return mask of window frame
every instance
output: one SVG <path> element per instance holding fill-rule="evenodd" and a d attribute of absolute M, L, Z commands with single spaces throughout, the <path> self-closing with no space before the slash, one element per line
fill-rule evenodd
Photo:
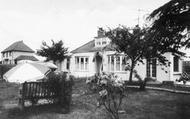
<path fill-rule="evenodd" d="M 123 55 L 117 55 L 111 54 L 113 55 L 107 55 L 108 65 L 107 70 L 108 68 L 108 72 L 126 72 L 125 68 L 122 68 L 126 66 L 126 58 L 125 60 L 123 59 L 127 57 Z M 119 66 L 119 70 L 118 68 Z"/>
<path fill-rule="evenodd" d="M 179 56 L 174 56 L 173 59 L 173 71 L 175 72 L 179 72 Z M 177 61 L 177 62 L 176 63 L 176 61 Z"/>
<path fill-rule="evenodd" d="M 89 57 L 85 56 L 75 56 L 75 70 L 78 71 L 89 71 Z M 83 62 L 84 63 L 81 62 L 82 60 Z M 78 59 L 77 60 L 77 58 L 78 58 Z"/>

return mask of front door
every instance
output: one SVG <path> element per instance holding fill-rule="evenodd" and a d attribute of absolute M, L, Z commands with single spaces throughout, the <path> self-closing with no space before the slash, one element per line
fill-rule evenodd
<path fill-rule="evenodd" d="M 146 66 L 147 72 L 147 77 L 150 77 L 156 79 L 157 75 L 157 64 L 156 66 L 157 61 L 154 57 L 153 59 L 147 60 L 147 68 Z"/>

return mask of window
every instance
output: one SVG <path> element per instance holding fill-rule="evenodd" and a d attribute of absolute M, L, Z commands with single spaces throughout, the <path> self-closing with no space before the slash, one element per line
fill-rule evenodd
<path fill-rule="evenodd" d="M 8 57 L 8 51 L 6 54 L 6 57 Z"/>
<path fill-rule="evenodd" d="M 122 71 L 125 71 L 126 65 L 126 57 L 122 57 Z"/>
<path fill-rule="evenodd" d="M 156 59 L 152 59 L 152 77 L 156 77 L 156 72 L 157 72 L 156 68 L 157 70 L 156 65 Z"/>
<path fill-rule="evenodd" d="M 120 56 L 117 56 L 116 59 L 116 71 L 120 71 Z"/>
<path fill-rule="evenodd" d="M 179 57 L 178 56 L 174 56 L 173 60 L 174 64 L 173 62 L 174 66 L 173 64 L 174 70 L 174 72 L 178 72 L 179 70 Z"/>
<path fill-rule="evenodd" d="M 110 62 L 111 66 L 111 71 L 114 71 L 114 56 L 111 56 L 111 64 Z"/>
<path fill-rule="evenodd" d="M 69 70 L 70 68 L 70 58 L 67 58 L 67 60 L 66 69 Z"/>
<path fill-rule="evenodd" d="M 102 41 L 102 45 L 106 45 L 108 43 L 106 41 Z"/>
<path fill-rule="evenodd" d="M 79 71 L 88 71 L 89 63 L 88 57 L 75 57 L 75 62 L 76 70 Z"/>
<path fill-rule="evenodd" d="M 125 71 L 126 61 L 126 60 L 125 56 L 117 56 L 112 55 L 108 56 L 108 71 Z"/>
<path fill-rule="evenodd" d="M 11 52 L 9 52 L 9 56 L 11 56 Z"/>
<path fill-rule="evenodd" d="M 147 60 L 147 67 L 146 65 L 147 71 L 146 69 L 147 73 L 147 77 L 156 77 L 157 75 L 157 60 L 154 58 L 155 59 Z"/>
<path fill-rule="evenodd" d="M 97 45 L 101 45 L 101 42 L 97 42 Z"/>

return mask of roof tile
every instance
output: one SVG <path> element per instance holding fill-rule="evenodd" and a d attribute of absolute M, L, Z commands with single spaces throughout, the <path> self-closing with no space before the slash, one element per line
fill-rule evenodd
<path fill-rule="evenodd" d="M 2 53 L 11 51 L 15 51 L 28 52 L 34 53 L 34 51 L 29 47 L 25 44 L 24 45 L 23 41 L 18 41 L 14 43 L 8 47 L 4 50 L 3 49 Z"/>

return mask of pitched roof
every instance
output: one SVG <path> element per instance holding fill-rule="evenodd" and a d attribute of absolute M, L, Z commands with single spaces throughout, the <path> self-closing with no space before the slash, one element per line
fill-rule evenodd
<path fill-rule="evenodd" d="M 34 51 L 29 47 L 25 44 L 24 45 L 23 41 L 18 41 L 14 43 L 8 47 L 4 50 L 3 49 L 2 53 L 10 51 L 15 51 L 28 52 L 34 53 Z"/>
<path fill-rule="evenodd" d="M 104 47 L 95 47 L 95 40 L 91 40 L 93 41 L 90 41 L 87 43 L 78 48 L 74 49 L 76 50 L 71 51 L 71 53 L 83 53 L 92 52 L 96 52 L 104 50 L 109 51 L 113 51 L 114 50 L 112 46 L 111 44 L 110 46 L 110 44 Z"/>
<path fill-rule="evenodd" d="M 38 61 L 38 59 L 36 57 L 32 56 L 21 55 L 19 56 L 14 60 L 20 61 L 18 60 L 25 60 Z"/>

